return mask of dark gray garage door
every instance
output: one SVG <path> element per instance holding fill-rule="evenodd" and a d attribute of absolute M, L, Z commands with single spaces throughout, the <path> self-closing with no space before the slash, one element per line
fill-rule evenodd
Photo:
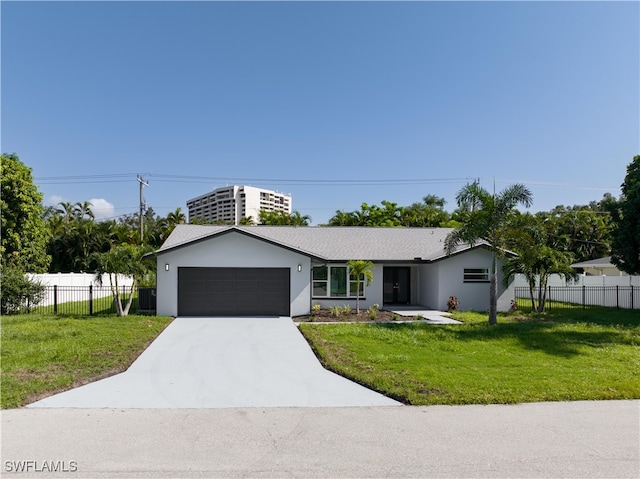
<path fill-rule="evenodd" d="M 290 268 L 216 268 L 182 267 L 178 269 L 178 315 L 186 316 L 290 316 Z"/>

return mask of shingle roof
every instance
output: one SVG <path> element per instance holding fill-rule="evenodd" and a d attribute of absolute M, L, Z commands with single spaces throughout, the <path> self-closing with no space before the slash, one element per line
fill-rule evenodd
<path fill-rule="evenodd" d="M 160 253 L 219 235 L 235 231 L 286 247 L 308 255 L 330 261 L 345 261 L 351 259 L 361 259 L 375 261 L 405 261 L 420 258 L 426 261 L 432 261 L 446 256 L 444 245 L 445 238 L 453 230 L 449 228 L 400 228 L 370 227 L 304 227 L 282 226 L 224 226 L 202 225 L 178 225 L 156 253 Z M 469 249 L 469 245 L 461 245 L 456 252 Z M 478 245 L 485 244 L 479 240 Z"/>
<path fill-rule="evenodd" d="M 611 256 L 575 263 L 571 265 L 574 268 L 581 268 L 592 267 L 596 268 L 599 267 L 615 267 L 611 261 Z"/>

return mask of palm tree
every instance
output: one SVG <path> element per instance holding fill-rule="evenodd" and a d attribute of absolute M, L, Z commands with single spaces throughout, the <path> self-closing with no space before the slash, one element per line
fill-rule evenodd
<path fill-rule="evenodd" d="M 576 277 L 577 273 L 571 266 L 573 259 L 573 253 L 558 251 L 542 244 L 532 244 L 528 247 L 519 252 L 518 256 L 510 258 L 506 261 L 503 269 L 505 274 L 505 282 L 513 275 L 519 273 L 524 275 L 528 283 L 532 310 L 542 313 L 545 309 L 548 279 L 553 274 L 557 274 L 563 277 Z M 538 290 L 537 307 L 534 292 L 536 288 L 536 281 Z"/>
<path fill-rule="evenodd" d="M 471 205 L 471 209 L 465 216 L 462 226 L 452 231 L 445 240 L 445 247 L 447 254 L 451 254 L 457 246 L 465 242 L 472 246 L 480 239 L 488 241 L 492 252 L 492 268 L 490 276 L 489 325 L 497 325 L 497 257 L 499 250 L 500 233 L 506 224 L 515 207 L 519 204 L 529 207 L 532 203 L 532 195 L 528 188 L 520 184 L 515 184 L 508 187 L 499 194 L 491 194 L 476 183 L 465 185 L 456 196 L 457 205 L 461 208 Z"/>
<path fill-rule="evenodd" d="M 58 203 L 59 207 L 56 212 L 61 215 L 64 223 L 69 223 L 75 219 L 76 212 L 74 203 L 69 202 L 62 202 Z"/>
<path fill-rule="evenodd" d="M 364 279 L 367 286 L 373 281 L 373 273 L 371 269 L 374 265 L 371 261 L 361 260 L 351 260 L 347 262 L 351 280 L 356 282 L 356 311 L 358 315 L 360 312 L 359 305 L 361 280 Z"/>
<path fill-rule="evenodd" d="M 87 200 L 83 202 L 77 202 L 74 206 L 74 211 L 77 219 L 84 219 L 85 216 L 92 220 L 95 219 L 95 216 L 91 208 L 92 208 L 93 204 Z"/>
<path fill-rule="evenodd" d="M 103 275 L 107 273 L 116 308 L 117 316 L 121 317 L 128 315 L 133 299 L 135 289 L 137 284 L 147 271 L 147 267 L 143 261 L 143 257 L 149 250 L 146 246 L 122 245 L 114 248 L 110 251 L 106 253 L 97 253 L 93 255 L 97 265 L 95 273 L 95 279 L 101 285 Z M 119 275 L 127 275 L 133 278 L 132 284 L 125 293 L 119 285 Z M 123 304 L 123 294 L 128 296 L 126 304 Z"/>

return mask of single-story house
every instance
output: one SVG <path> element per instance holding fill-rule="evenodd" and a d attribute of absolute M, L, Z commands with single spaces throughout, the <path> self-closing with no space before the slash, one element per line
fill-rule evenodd
<path fill-rule="evenodd" d="M 611 261 L 611 256 L 605 257 L 572 264 L 571 267 L 579 270 L 580 273 L 583 273 L 587 276 L 626 276 L 627 274 L 618 269 Z"/>
<path fill-rule="evenodd" d="M 473 246 L 461 245 L 449 256 L 444 249 L 445 238 L 452 230 L 448 228 L 320 227 L 178 225 L 157 252 L 157 314 L 172 316 L 229 316 L 252 315 L 275 316 L 300 316 L 310 314 L 314 303 L 323 307 L 349 305 L 355 309 L 356 283 L 349 276 L 346 264 L 349 260 L 368 260 L 373 262 L 373 281 L 368 286 L 362 285 L 359 307 L 366 308 L 376 304 L 381 308 L 402 305 L 418 305 L 432 309 L 446 310 L 449 296 L 457 296 L 461 309 L 489 310 L 489 277 L 492 261 L 492 254 L 487 243 L 480 241 Z M 498 310 L 508 310 L 513 294 L 512 288 L 503 286 L 501 264 L 499 264 Z"/>

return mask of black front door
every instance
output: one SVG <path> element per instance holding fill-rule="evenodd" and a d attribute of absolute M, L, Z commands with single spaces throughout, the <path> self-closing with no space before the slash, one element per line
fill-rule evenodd
<path fill-rule="evenodd" d="M 410 304 L 410 267 L 385 267 L 383 271 L 383 300 L 385 304 Z"/>

